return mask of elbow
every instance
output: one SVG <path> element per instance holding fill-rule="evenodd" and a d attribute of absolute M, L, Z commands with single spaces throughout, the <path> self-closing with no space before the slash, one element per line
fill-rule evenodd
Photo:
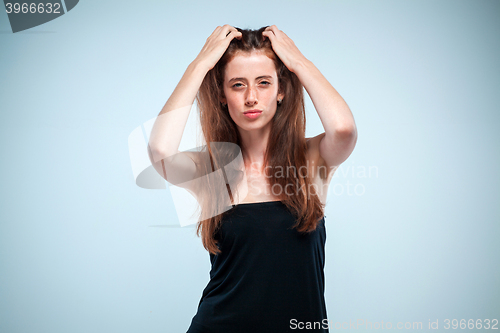
<path fill-rule="evenodd" d="M 151 162 L 153 165 L 155 162 L 155 158 L 153 157 L 157 155 L 156 150 L 155 150 L 151 147 L 149 143 L 148 142 L 147 149 L 148 155 Z"/>
<path fill-rule="evenodd" d="M 335 132 L 334 136 L 338 139 L 346 140 L 351 141 L 356 141 L 357 139 L 357 127 L 353 124 L 349 124 L 341 126 L 340 126 L 333 131 Z"/>
<path fill-rule="evenodd" d="M 148 144 L 147 148 L 149 157 L 151 161 L 153 164 L 158 162 L 162 160 L 165 160 L 165 162 L 170 161 L 170 157 L 174 158 L 173 157 L 174 155 L 178 153 L 178 151 L 170 151 L 164 148 L 158 147 L 157 146 Z"/>
<path fill-rule="evenodd" d="M 350 150 L 354 149 L 357 141 L 357 130 L 356 126 L 346 126 L 341 128 L 336 129 L 327 141 L 329 141 L 340 146 L 345 147 Z"/>
<path fill-rule="evenodd" d="M 151 163 L 153 163 L 153 164 L 160 161 L 161 160 L 166 157 L 166 154 L 164 150 L 157 147 L 156 146 L 148 144 L 147 148 L 148 152 L 148 155 L 150 159 Z"/>

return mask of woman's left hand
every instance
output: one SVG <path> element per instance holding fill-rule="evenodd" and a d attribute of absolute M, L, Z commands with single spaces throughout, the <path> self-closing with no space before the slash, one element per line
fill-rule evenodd
<path fill-rule="evenodd" d="M 277 28 L 275 24 L 266 28 L 261 34 L 266 37 L 271 41 L 272 47 L 274 51 L 287 68 L 293 73 L 297 64 L 307 60 L 302 54 L 296 46 L 294 42 L 282 31 Z"/>

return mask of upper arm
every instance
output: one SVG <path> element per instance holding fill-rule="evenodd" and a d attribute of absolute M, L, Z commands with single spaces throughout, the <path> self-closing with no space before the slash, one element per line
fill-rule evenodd
<path fill-rule="evenodd" d="M 314 137 L 307 139 L 308 145 L 308 159 L 312 161 L 313 166 L 317 167 L 312 172 L 313 175 L 317 175 L 317 179 L 321 180 L 322 183 L 325 187 L 329 184 L 335 171 L 336 171 L 336 166 L 332 165 L 329 165 L 321 155 L 319 147 L 320 147 L 320 142 L 326 133 L 322 133 Z"/>
<path fill-rule="evenodd" d="M 332 139 L 327 137 L 325 132 L 324 132 L 316 136 L 308 139 L 308 143 L 310 159 L 314 162 L 317 167 L 318 176 L 322 181 L 325 186 L 329 184 L 334 173 L 337 169 L 339 165 L 345 161 L 353 151 L 357 138 L 357 134 L 349 135 L 346 133 L 341 133 Z"/>
<path fill-rule="evenodd" d="M 337 167 L 345 161 L 349 157 L 353 150 L 356 144 L 357 138 L 357 130 L 353 129 L 352 131 L 341 131 L 334 133 L 330 136 L 328 136 L 324 133 L 320 134 L 321 138 L 319 142 L 319 153 L 325 165 L 329 168 Z"/>
<path fill-rule="evenodd" d="M 180 152 L 167 156 L 158 152 L 152 152 L 148 144 L 148 152 L 151 163 L 157 172 L 167 181 L 172 184 L 189 190 L 194 193 L 195 191 L 195 179 L 199 177 L 199 168 L 197 163 L 198 155 L 200 153 L 190 151 Z"/>

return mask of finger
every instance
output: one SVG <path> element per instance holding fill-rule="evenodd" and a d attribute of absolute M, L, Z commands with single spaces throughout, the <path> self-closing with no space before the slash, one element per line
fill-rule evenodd
<path fill-rule="evenodd" d="M 223 36 L 227 37 L 227 36 L 235 31 L 238 31 L 235 28 L 227 24 L 226 24 L 222 26 L 222 31 L 220 32 L 223 32 Z"/>
<path fill-rule="evenodd" d="M 241 32 L 240 32 L 235 29 L 233 30 L 231 30 L 226 33 L 226 37 L 229 37 L 227 36 L 231 35 L 231 37 L 237 37 L 242 35 Z"/>
<path fill-rule="evenodd" d="M 242 35 L 242 33 L 235 28 L 231 26 L 230 31 L 227 32 L 226 37 L 237 38 L 237 39 L 241 39 Z"/>
<path fill-rule="evenodd" d="M 274 33 L 271 26 L 267 27 L 264 31 L 265 32 L 273 32 Z"/>
<path fill-rule="evenodd" d="M 229 29 L 230 31 L 230 26 L 226 24 L 219 28 L 218 35 L 219 38 L 225 38 L 228 33 Z"/>
<path fill-rule="evenodd" d="M 269 31 L 265 31 L 262 33 L 266 32 L 267 33 L 266 36 L 272 41 L 274 41 L 277 37 L 276 32 L 272 30 L 267 30 Z"/>
<path fill-rule="evenodd" d="M 276 35 L 279 30 L 276 25 L 272 25 L 268 27 L 264 30 L 269 30 L 273 32 Z"/>
<path fill-rule="evenodd" d="M 210 37 L 215 35 L 220 31 L 221 27 L 219 26 L 217 26 L 210 36 Z"/>
<path fill-rule="evenodd" d="M 264 31 L 263 30 L 262 35 L 266 37 L 272 42 L 274 41 L 276 37 L 272 31 Z"/>

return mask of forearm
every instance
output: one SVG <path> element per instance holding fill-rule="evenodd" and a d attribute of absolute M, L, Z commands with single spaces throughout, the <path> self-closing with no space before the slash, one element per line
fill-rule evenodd
<path fill-rule="evenodd" d="M 208 70 L 203 64 L 195 60 L 188 67 L 171 95 L 167 101 L 156 119 L 151 131 L 149 142 L 149 147 L 153 156 L 154 162 L 177 153 L 184 130 L 190 111 L 202 82 Z"/>
<path fill-rule="evenodd" d="M 319 116 L 325 130 L 326 136 L 330 137 L 337 133 L 350 132 L 356 131 L 354 118 L 347 104 L 342 97 L 315 66 L 312 62 L 304 58 L 305 59 L 296 64 L 294 71 L 300 80 L 310 97 Z"/>

